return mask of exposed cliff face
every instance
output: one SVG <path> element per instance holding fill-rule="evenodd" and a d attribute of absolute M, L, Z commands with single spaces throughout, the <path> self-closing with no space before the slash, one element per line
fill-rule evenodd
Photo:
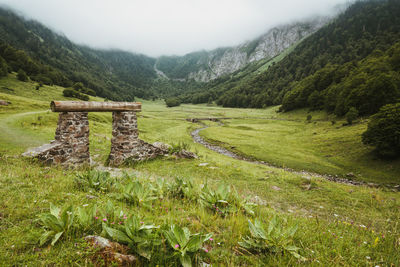
<path fill-rule="evenodd" d="M 160 69 L 173 79 L 192 79 L 203 82 L 207 82 L 223 75 L 232 73 L 252 62 L 264 59 L 269 59 L 278 55 L 295 43 L 318 30 L 328 22 L 329 18 L 323 17 L 319 17 L 306 21 L 279 26 L 269 30 L 267 33 L 252 41 L 249 41 L 235 47 L 225 48 L 221 48 L 208 52 L 203 52 L 200 58 L 196 52 L 195 58 L 190 54 L 180 57 L 160 58 L 158 64 Z M 174 61 L 173 72 L 170 64 L 168 68 L 162 61 Z M 182 70 L 187 67 L 188 62 L 192 62 L 191 73 Z"/>

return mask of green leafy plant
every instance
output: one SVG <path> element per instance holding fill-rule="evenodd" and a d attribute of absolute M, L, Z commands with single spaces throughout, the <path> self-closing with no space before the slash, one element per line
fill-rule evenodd
<path fill-rule="evenodd" d="M 155 182 L 150 184 L 151 189 L 156 196 L 160 199 L 163 199 L 169 195 L 170 193 L 171 184 L 166 181 L 165 179 L 161 178 L 157 178 Z"/>
<path fill-rule="evenodd" d="M 169 154 L 179 153 L 180 151 L 185 150 L 190 150 L 190 145 L 188 143 L 179 141 L 181 142 L 176 143 L 172 143 L 170 148 L 168 150 Z"/>
<path fill-rule="evenodd" d="M 189 180 L 184 179 L 182 178 L 176 177 L 173 183 L 169 184 L 169 188 L 168 189 L 170 193 L 173 197 L 182 198 L 180 199 L 186 198 L 190 200 L 194 200 L 198 199 L 199 193 L 199 191 L 197 187 L 195 187 L 193 183 Z"/>
<path fill-rule="evenodd" d="M 224 217 L 231 213 L 242 211 L 251 215 L 255 214 L 253 209 L 256 205 L 246 200 L 241 198 L 234 189 L 229 186 L 224 184 L 220 184 L 216 191 L 209 188 L 207 184 L 203 188 L 200 197 L 201 203 L 206 207 L 214 211 Z"/>
<path fill-rule="evenodd" d="M 123 211 L 121 207 L 116 206 L 109 200 L 108 200 L 104 210 L 99 211 L 99 216 L 95 217 L 99 220 L 108 225 L 115 224 L 122 224 L 127 218 L 127 214 Z"/>
<path fill-rule="evenodd" d="M 53 245 L 60 239 L 62 235 L 67 235 L 71 229 L 73 225 L 74 219 L 74 211 L 72 206 L 65 206 L 62 210 L 50 203 L 50 213 L 43 213 L 38 216 L 41 223 L 45 229 L 45 231 L 40 238 L 40 246 L 41 246 L 51 239 L 51 245 Z"/>
<path fill-rule="evenodd" d="M 283 224 L 275 215 L 269 223 L 267 230 L 266 230 L 260 219 L 255 219 L 254 224 L 249 220 L 248 223 L 249 227 L 250 235 L 245 237 L 242 242 L 238 242 L 240 246 L 249 252 L 254 253 L 289 253 L 298 259 L 305 260 L 298 252 L 299 248 L 293 245 L 293 237 L 297 230 L 297 224 L 287 228 L 283 228 Z"/>
<path fill-rule="evenodd" d="M 117 198 L 123 200 L 127 201 L 129 203 L 137 205 L 142 205 L 148 207 L 151 202 L 157 198 L 154 194 L 152 189 L 148 186 L 144 186 L 143 184 L 138 181 L 134 181 L 125 185 L 120 184 L 119 187 L 121 191 L 121 194 L 117 194 Z"/>
<path fill-rule="evenodd" d="M 187 227 L 182 228 L 177 225 L 172 225 L 168 231 L 164 231 L 163 234 L 167 240 L 173 250 L 173 257 L 178 258 L 183 267 L 192 266 L 192 263 L 201 263 L 201 255 L 203 252 L 203 243 L 211 238 L 212 235 L 210 234 L 203 235 L 198 233 L 192 235 Z"/>
<path fill-rule="evenodd" d="M 147 224 L 143 222 L 136 216 L 132 214 L 126 221 L 124 225 L 118 225 L 108 226 L 103 222 L 103 228 L 107 234 L 109 236 L 114 240 L 121 243 L 128 245 L 131 250 L 135 253 L 149 260 L 151 259 L 152 253 L 155 249 L 155 248 L 161 244 L 161 240 L 155 231 L 158 227 L 153 224 Z"/>
<path fill-rule="evenodd" d="M 77 174 L 74 181 L 77 187 L 83 191 L 87 191 L 92 189 L 96 191 L 101 191 L 105 192 L 110 190 L 113 186 L 115 182 L 115 179 L 110 176 L 110 174 L 111 173 L 94 170 L 90 170 L 85 173 L 79 174 Z"/>
<path fill-rule="evenodd" d="M 81 230 L 85 232 L 85 233 L 92 232 L 96 227 L 101 225 L 97 219 L 96 218 L 97 211 L 97 207 L 98 206 L 94 205 L 90 207 L 78 207 L 75 214 L 76 226 Z"/>

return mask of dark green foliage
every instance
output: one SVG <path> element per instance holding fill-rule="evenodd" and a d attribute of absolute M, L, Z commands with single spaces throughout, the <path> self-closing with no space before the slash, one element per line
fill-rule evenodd
<path fill-rule="evenodd" d="M 179 99 L 180 98 L 173 97 L 175 98 L 169 98 L 165 99 L 165 104 L 166 102 L 167 107 L 172 107 L 179 106 L 181 103 Z"/>
<path fill-rule="evenodd" d="M 353 121 L 354 121 L 358 118 L 359 112 L 358 114 L 358 110 L 353 107 L 351 107 L 348 112 L 347 111 L 345 118 L 346 116 L 346 122 L 347 120 L 348 124 L 352 125 Z"/>
<path fill-rule="evenodd" d="M 8 75 L 8 66 L 5 60 L 0 56 L 0 77 L 4 77 Z"/>
<path fill-rule="evenodd" d="M 375 146 L 378 154 L 383 157 L 400 157 L 400 103 L 396 103 L 383 106 L 378 113 L 371 117 L 371 119 L 368 125 L 368 129 L 362 134 L 362 140 L 364 144 L 369 145 Z"/>
<path fill-rule="evenodd" d="M 68 89 L 63 90 L 63 96 L 68 97 L 72 97 L 80 99 L 84 101 L 88 101 L 89 100 L 89 96 L 81 93 L 70 88 L 66 88 Z"/>
<path fill-rule="evenodd" d="M 74 89 L 77 91 L 79 91 L 83 89 L 84 87 L 82 82 L 76 82 L 78 83 L 74 83 L 72 87 Z"/>
<path fill-rule="evenodd" d="M 156 59 L 121 51 L 104 51 L 96 50 L 74 44 L 64 37 L 56 34 L 39 23 L 22 19 L 11 11 L 0 8 L 0 56 L 4 58 L 11 70 L 16 71 L 23 69 L 32 80 L 50 85 L 54 84 L 66 87 L 70 87 L 79 81 L 84 87 L 81 92 L 92 95 L 98 95 L 116 101 L 133 101 L 134 97 L 150 98 L 154 95 L 151 89 L 152 81 L 157 77 L 153 67 Z"/>
<path fill-rule="evenodd" d="M 399 74 L 400 60 L 400 1 L 379 0 L 357 1 L 337 18 L 303 41 L 287 56 L 279 62 L 271 64 L 267 71 L 260 72 L 257 64 L 250 64 L 246 68 L 228 76 L 218 78 L 199 90 L 197 94 L 182 96 L 183 102 L 187 102 L 186 98 L 194 104 L 196 99 L 201 98 L 202 103 L 206 103 L 210 97 L 219 105 L 227 107 L 246 107 L 261 108 L 266 106 L 282 104 L 281 111 L 286 111 L 307 107 L 314 110 L 321 108 L 343 117 L 352 106 L 357 109 L 360 115 L 369 115 L 377 112 L 381 106 L 393 102 L 400 94 L 400 78 Z"/>
<path fill-rule="evenodd" d="M 308 114 L 306 119 L 309 123 L 311 121 L 312 117 L 313 116 L 309 114 L 309 116 Z"/>
<path fill-rule="evenodd" d="M 19 68 L 17 75 L 18 80 L 25 82 L 28 81 L 28 77 L 24 70 L 20 69 Z"/>

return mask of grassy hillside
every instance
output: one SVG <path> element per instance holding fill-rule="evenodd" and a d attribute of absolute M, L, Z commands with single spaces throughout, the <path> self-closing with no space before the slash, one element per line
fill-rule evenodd
<path fill-rule="evenodd" d="M 174 108 L 168 108 L 160 101 L 143 101 L 143 108 L 138 121 L 140 137 L 148 142 L 161 141 L 172 144 L 185 143 L 201 157 L 195 160 L 163 158 L 138 164 L 134 168 L 124 167 L 129 179 L 120 173 L 111 183 L 125 185 L 136 181 L 141 183 L 147 188 L 151 184 L 156 188 L 156 178 L 164 178 L 167 183 L 174 184 L 177 177 L 193 183 L 192 197 L 175 195 L 170 191 L 164 191 L 162 199 L 160 188 L 152 191 L 157 197 L 143 205 L 117 199 L 122 189 L 118 186 L 112 186 L 107 190 L 96 191 L 92 188 L 84 188 L 74 183 L 78 170 L 68 170 L 42 164 L 21 157 L 20 153 L 30 146 L 35 146 L 53 139 L 58 115 L 48 111 L 49 100 L 62 99 L 62 88 L 45 86 L 35 95 L 33 84 L 19 82 L 12 76 L 0 80 L 0 97 L 13 103 L 8 106 L 0 106 L 0 261 L 4 266 L 21 265 L 90 265 L 93 259 L 101 262 L 94 250 L 89 248 L 83 238 L 86 234 L 101 234 L 101 224 L 94 219 L 86 230 L 76 225 L 63 235 L 55 245 L 39 246 L 39 239 L 45 229 L 39 219 L 39 214 L 48 213 L 50 203 L 60 206 L 72 205 L 76 211 L 80 208 L 86 210 L 97 204 L 99 220 L 107 219 L 110 228 L 115 219 L 106 209 L 112 204 L 112 210 L 122 209 L 127 216 L 138 215 L 145 224 L 154 224 L 161 227 L 156 233 L 160 234 L 172 224 L 188 227 L 191 233 L 212 233 L 212 239 L 204 243 L 199 251 L 205 262 L 215 265 L 235 266 L 246 265 L 259 265 L 280 266 L 305 264 L 331 266 L 339 265 L 350 266 L 394 266 L 400 261 L 399 194 L 390 190 L 360 186 L 353 186 L 335 183 L 319 178 L 290 173 L 280 169 L 237 160 L 215 153 L 192 141 L 190 132 L 200 126 L 183 120 L 192 117 L 245 117 L 250 119 L 226 121 L 224 127 L 211 123 L 212 127 L 204 130 L 204 135 L 213 139 L 228 142 L 241 152 L 251 154 L 246 145 L 254 146 L 254 138 L 258 138 L 258 150 L 254 150 L 253 156 L 261 157 L 270 152 L 269 147 L 281 145 L 283 153 L 276 153 L 276 158 L 280 161 L 294 162 L 287 155 L 291 153 L 297 155 L 297 162 L 303 158 L 304 168 L 311 167 L 306 164 L 311 158 L 319 159 L 316 163 L 322 171 L 326 170 L 324 155 L 313 144 L 306 145 L 301 136 L 302 130 L 306 139 L 315 130 L 314 140 L 326 136 L 325 129 L 333 127 L 333 134 L 329 136 L 346 142 L 331 142 L 332 150 L 339 151 L 344 144 L 349 151 L 355 150 L 353 156 L 357 154 L 359 145 L 352 136 L 363 127 L 363 123 L 349 127 L 329 126 L 324 114 L 314 113 L 312 123 L 305 123 L 303 119 L 304 113 L 275 114 L 274 110 L 232 109 L 199 105 L 184 105 Z M 289 236 L 283 240 L 300 248 L 298 253 L 306 258 L 304 263 L 287 252 L 278 254 L 266 249 L 263 253 L 249 253 L 239 247 L 238 241 L 249 235 L 248 220 L 254 223 L 254 218 L 260 218 L 267 226 L 275 215 L 282 221 L 277 225 L 283 229 L 295 226 L 299 227 L 292 240 Z M 206 183 L 213 190 L 222 183 L 235 186 L 241 199 L 247 198 L 259 204 L 253 216 L 240 211 L 224 216 L 206 207 L 198 194 L 204 190 L 199 187 Z M 92 113 L 90 119 L 91 156 L 99 163 L 104 163 L 109 150 L 111 132 L 111 113 Z M 151 252 L 153 256 L 152 261 L 162 266 L 177 266 L 179 261 L 169 257 L 174 251 L 166 241 L 161 239 L 163 246 Z M 298 132 L 299 141 L 285 145 L 279 140 L 274 140 L 272 130 L 281 133 Z M 389 176 L 395 171 L 385 169 L 385 164 L 376 162 L 380 174 Z M 341 152 L 335 160 L 347 158 Z M 256 129 L 262 131 L 266 135 L 256 135 Z M 14 90 L 11 95 L 4 87 Z M 397 172 L 392 179 L 399 177 Z M 142 263 L 149 262 L 141 258 Z"/>

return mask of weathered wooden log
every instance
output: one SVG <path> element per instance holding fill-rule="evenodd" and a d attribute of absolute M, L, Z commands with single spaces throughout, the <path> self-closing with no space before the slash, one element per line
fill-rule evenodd
<path fill-rule="evenodd" d="M 55 112 L 100 112 L 123 111 L 134 111 L 138 112 L 141 111 L 141 102 L 95 102 L 73 101 L 52 101 L 50 105 L 52 111 Z"/>

